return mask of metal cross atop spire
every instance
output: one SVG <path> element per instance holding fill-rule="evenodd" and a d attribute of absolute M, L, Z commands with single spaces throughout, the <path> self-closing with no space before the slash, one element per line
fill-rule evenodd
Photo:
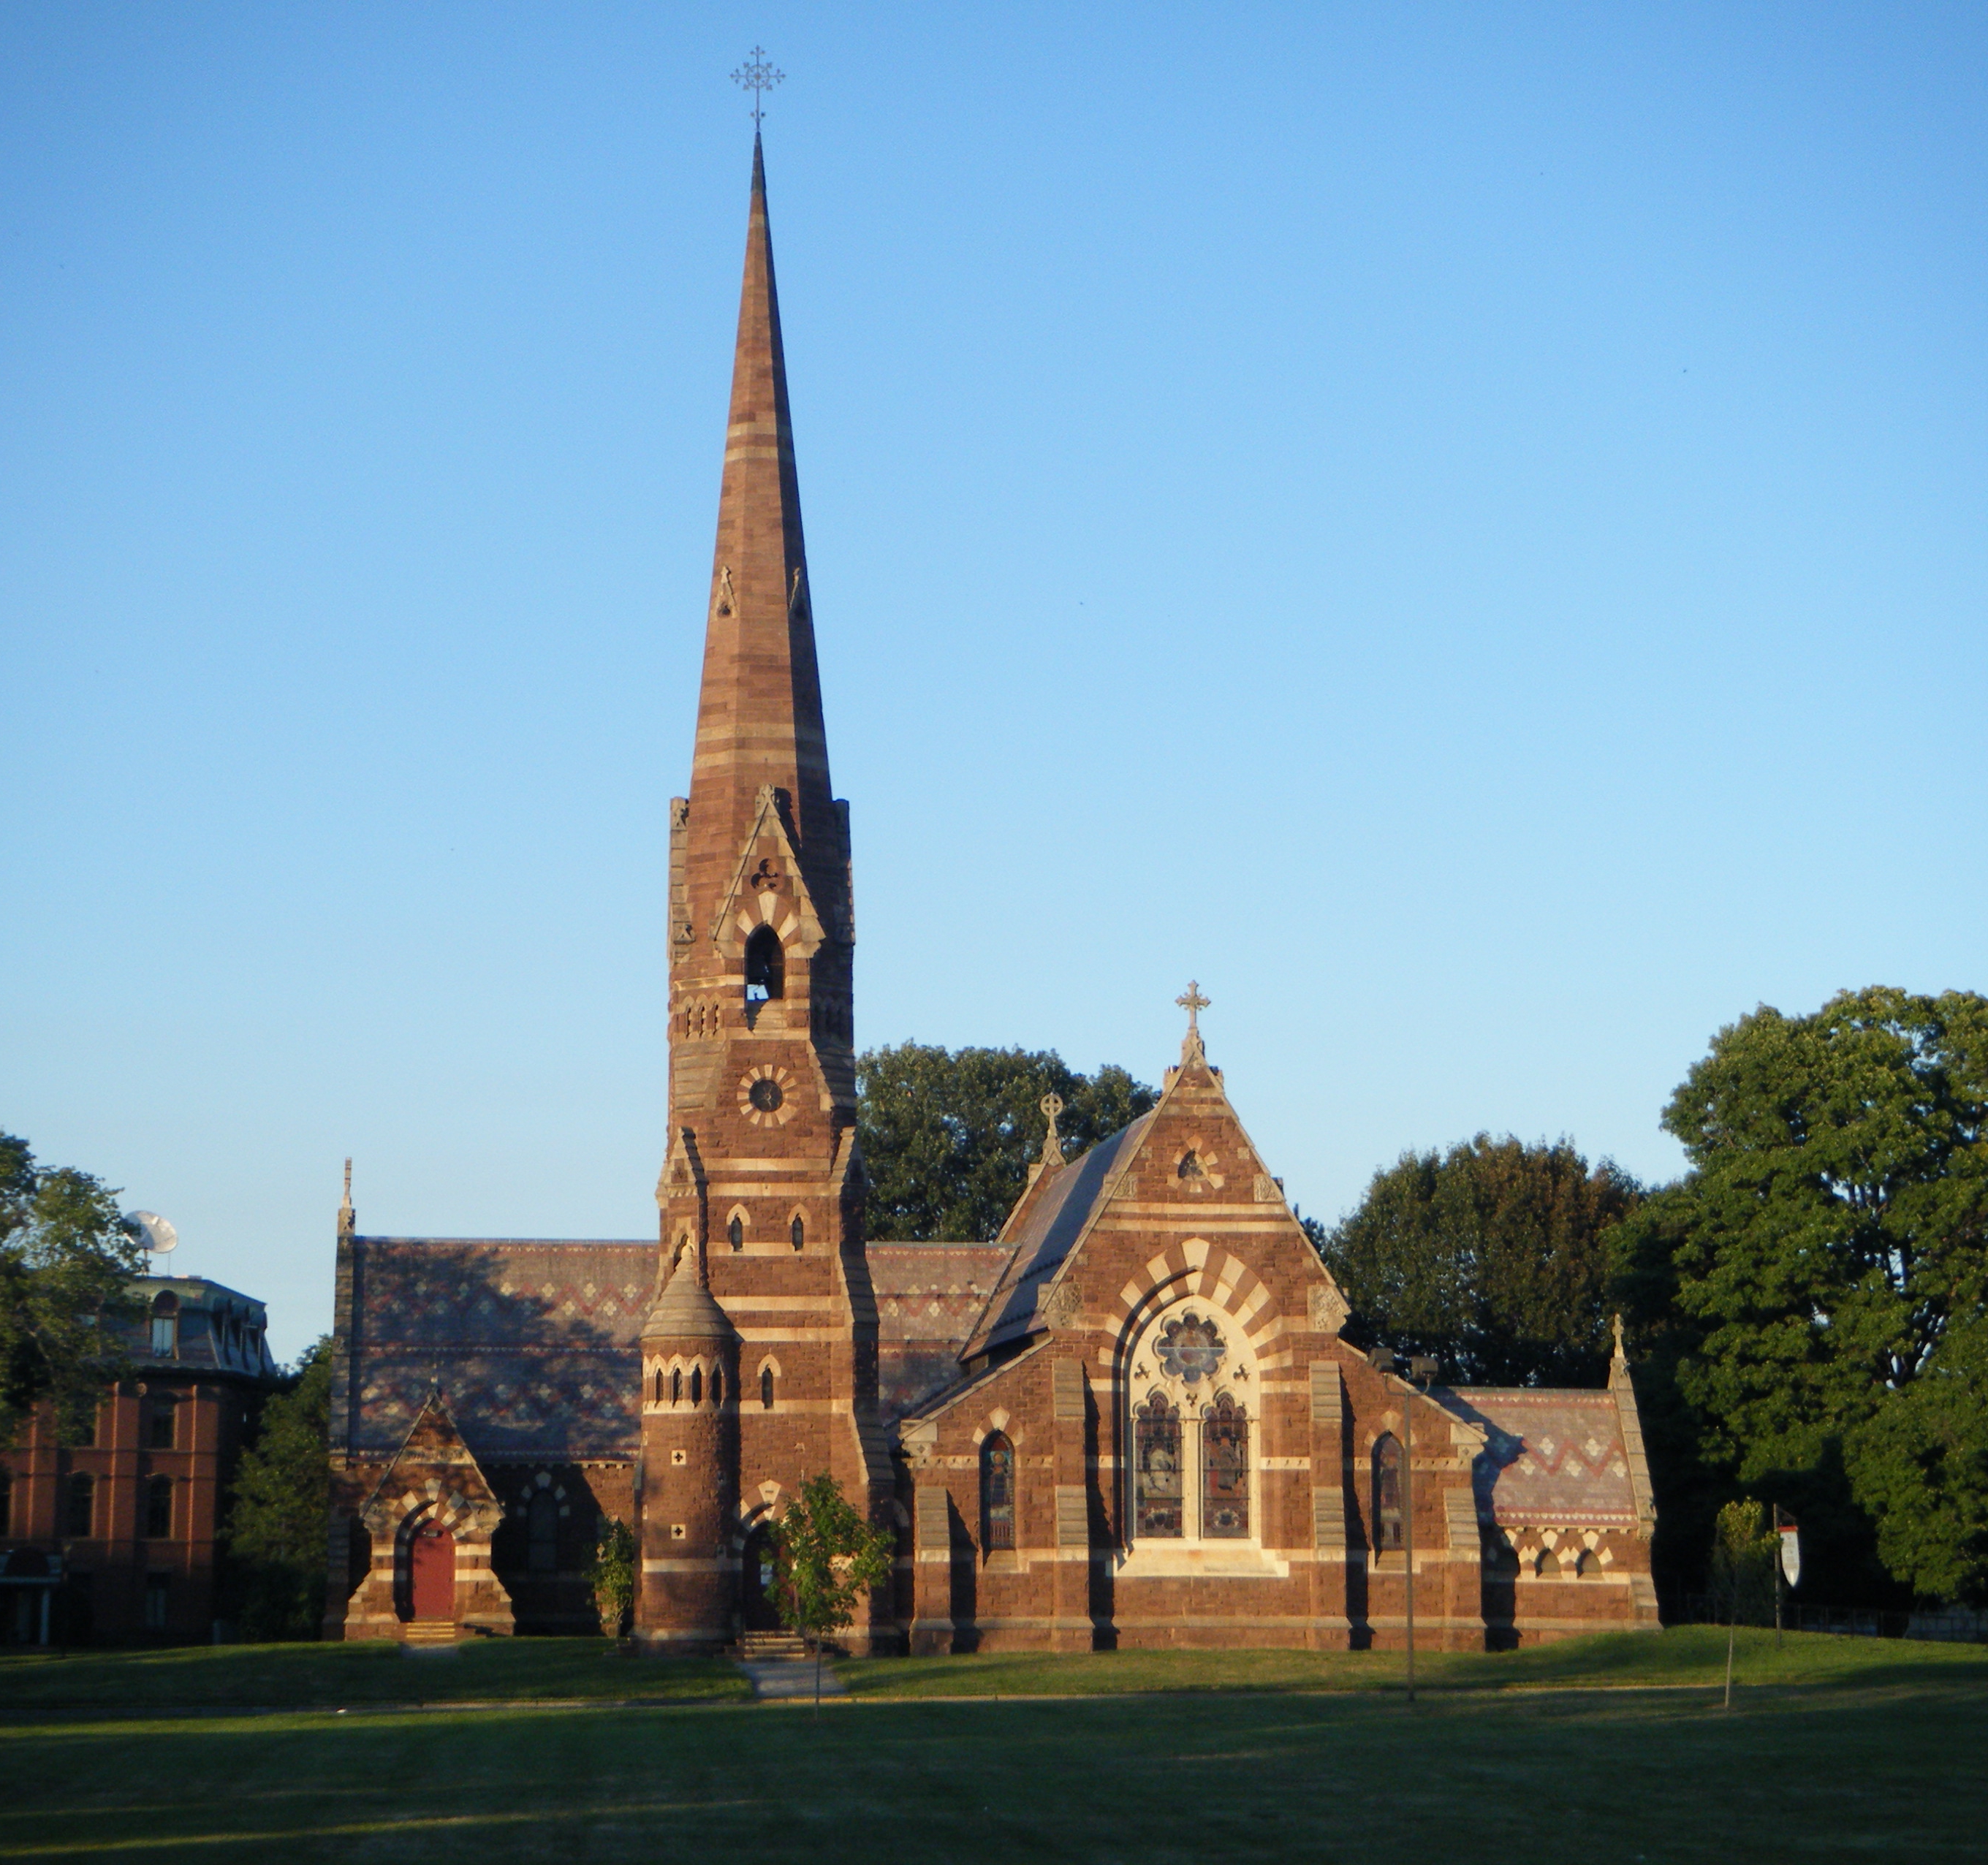
<path fill-rule="evenodd" d="M 1191 981 L 1186 992 L 1175 999 L 1176 1004 L 1187 1009 L 1188 1021 L 1188 1034 L 1190 1039 L 1198 1038 L 1198 1013 L 1199 1009 L 1209 1007 L 1211 1001 L 1201 993 L 1197 981 Z"/>
<path fill-rule="evenodd" d="M 762 119 L 764 94 L 784 79 L 784 73 L 774 67 L 766 58 L 762 47 L 756 44 L 748 60 L 731 75 L 734 82 L 752 94 L 752 114 L 756 134 Z"/>

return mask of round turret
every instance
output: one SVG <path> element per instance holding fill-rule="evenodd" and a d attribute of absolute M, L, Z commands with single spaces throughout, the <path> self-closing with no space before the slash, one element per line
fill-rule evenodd
<path fill-rule="evenodd" d="M 710 1649 L 733 1637 L 738 1563 L 732 1543 L 736 1457 L 739 1336 L 708 1287 L 702 1252 L 686 1254 L 651 1308 L 642 1328 L 643 1578 L 637 1619 L 639 1636 L 670 1649 Z"/>

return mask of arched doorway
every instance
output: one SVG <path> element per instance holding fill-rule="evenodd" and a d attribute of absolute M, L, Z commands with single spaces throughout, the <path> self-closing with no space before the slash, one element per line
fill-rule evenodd
<path fill-rule="evenodd" d="M 454 1620 L 455 1614 L 455 1546 L 454 1536 L 443 1524 L 431 1519 L 422 1522 L 411 1536 L 409 1569 L 410 1616 L 415 1620 Z"/>
<path fill-rule="evenodd" d="M 742 1563 L 742 1609 L 743 1628 L 748 1631 L 776 1631 L 782 1627 L 771 1590 L 774 1569 L 774 1555 L 771 1539 L 763 1526 L 754 1528 L 747 1539 Z"/>

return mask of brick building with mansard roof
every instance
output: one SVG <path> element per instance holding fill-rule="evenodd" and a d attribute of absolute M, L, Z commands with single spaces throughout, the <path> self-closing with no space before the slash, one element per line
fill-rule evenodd
<path fill-rule="evenodd" d="M 672 802 L 668 856 L 669 1105 L 654 1241 L 589 1242 L 374 1238 L 359 1235 L 349 1197 L 338 1218 L 330 1634 L 432 1638 L 591 1624 L 583 1569 L 600 1515 L 634 1525 L 641 1553 L 635 1634 L 655 1650 L 712 1648 L 767 1623 L 758 1538 L 805 1478 L 824 1470 L 901 1541 L 897 1579 L 874 1597 L 851 1642 L 876 1650 L 1236 1644 L 1339 1647 L 1397 1642 L 1410 1602 L 1425 1635 L 1457 1648 L 1657 1623 L 1648 1557 L 1654 1515 L 1628 1369 L 1619 1351 L 1601 1391 L 1419 1390 L 1340 1340 L 1347 1306 L 1249 1138 L 1205 1049 L 1190 986 L 1187 1038 L 1154 1110 L 1074 1161 L 1063 1160 L 1053 1123 L 1026 1191 L 994 1241 L 868 1246 L 856 1124 L 850 817 L 830 782 L 760 149 L 756 138 L 746 260 L 689 794 Z"/>
<path fill-rule="evenodd" d="M 145 1275 L 130 1284 L 134 1315 L 120 1325 L 132 1377 L 108 1386 L 81 1441 L 61 1434 L 49 1403 L 36 1407 L 19 1439 L 0 1451 L 0 1644 L 206 1642 L 215 1635 L 218 1537 L 229 1485 L 255 1410 L 279 1379 L 265 1342 L 266 1314 L 262 1302 L 205 1278 Z"/>

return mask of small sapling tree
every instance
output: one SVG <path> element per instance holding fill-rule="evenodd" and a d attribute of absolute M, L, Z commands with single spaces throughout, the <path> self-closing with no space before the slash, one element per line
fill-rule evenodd
<path fill-rule="evenodd" d="M 632 1530 L 619 1519 L 603 1517 L 598 1527 L 595 1548 L 586 1571 L 604 1634 L 611 1639 L 625 1637 L 635 1593 L 637 1545 Z"/>
<path fill-rule="evenodd" d="M 810 1642 L 815 1662 L 815 1697 L 820 1703 L 821 1641 L 827 1634 L 853 1623 L 859 1600 L 888 1576 L 894 1555 L 893 1537 L 867 1522 L 844 1496 L 833 1476 L 823 1473 L 804 1482 L 798 1495 L 770 1528 L 774 1564 L 772 1596 L 783 1623 Z"/>
<path fill-rule="evenodd" d="M 1718 1515 L 1711 1564 L 1711 1576 L 1716 1609 L 1725 1615 L 1729 1630 L 1725 1685 L 1725 1708 L 1731 1705 L 1735 1627 L 1743 1617 L 1750 1623 L 1763 1623 L 1772 1613 L 1774 1564 L 1778 1558 L 1778 1539 L 1769 1523 L 1766 1506 L 1748 1498 L 1726 1504 Z"/>

